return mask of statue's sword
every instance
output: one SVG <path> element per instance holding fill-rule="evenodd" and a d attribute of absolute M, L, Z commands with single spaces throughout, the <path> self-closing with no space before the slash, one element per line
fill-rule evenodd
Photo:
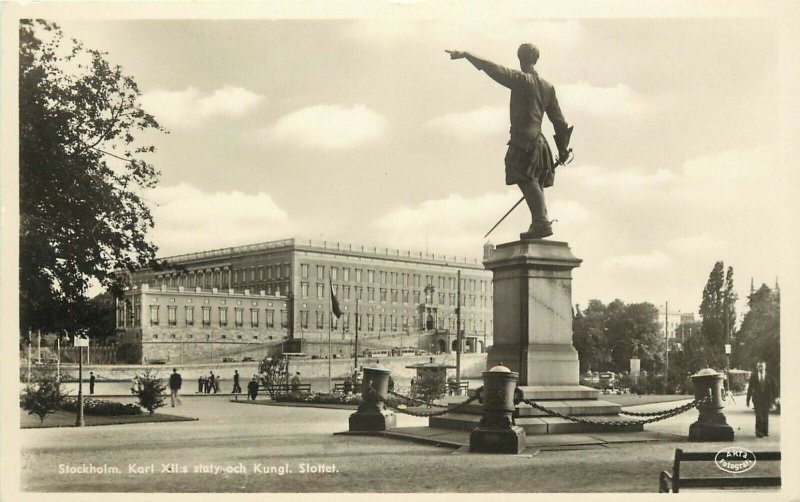
<path fill-rule="evenodd" d="M 507 216 L 512 213 L 517 206 L 525 200 L 524 196 L 518 200 L 514 205 L 484 236 L 485 239 L 490 233 L 501 224 Z M 572 150 L 571 148 L 567 150 L 567 158 L 563 159 L 557 159 L 554 165 L 554 168 L 560 165 L 565 165 L 571 162 L 574 157 L 572 154 Z"/>

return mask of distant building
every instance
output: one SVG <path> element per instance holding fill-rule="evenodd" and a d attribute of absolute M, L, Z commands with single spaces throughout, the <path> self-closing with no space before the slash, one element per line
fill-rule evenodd
<path fill-rule="evenodd" d="M 677 311 L 669 311 L 665 314 L 664 310 L 659 309 L 657 315 L 656 320 L 659 325 L 661 334 L 665 334 L 665 321 L 666 323 L 666 335 L 670 341 L 681 341 L 681 337 L 680 326 L 695 322 L 695 318 L 694 313 L 688 313 Z"/>
<path fill-rule="evenodd" d="M 465 352 L 484 352 L 492 340 L 492 275 L 478 261 L 444 255 L 338 243 L 289 239 L 170 257 L 163 259 L 174 268 L 162 270 L 143 269 L 131 274 L 132 287 L 117 307 L 118 341 L 142 344 L 143 359 L 189 360 L 219 358 L 225 353 L 240 353 L 249 346 L 288 344 L 283 349 L 311 354 L 327 354 L 327 337 L 329 326 L 334 335 L 334 353 L 348 358 L 352 353 L 358 303 L 359 352 L 368 347 L 413 346 L 435 352 L 454 351 L 457 296 L 457 272 L 461 272 L 462 331 Z M 330 318 L 330 283 L 343 312 L 341 319 Z"/>

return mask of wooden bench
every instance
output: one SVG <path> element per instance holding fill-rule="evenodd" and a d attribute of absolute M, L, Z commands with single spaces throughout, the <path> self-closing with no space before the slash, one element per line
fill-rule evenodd
<path fill-rule="evenodd" d="M 781 487 L 781 476 L 755 476 L 739 475 L 733 476 L 681 477 L 680 472 L 681 462 L 696 461 L 715 462 L 716 452 L 685 452 L 680 448 L 675 450 L 673 472 L 661 471 L 659 478 L 659 493 L 677 493 L 682 489 L 705 488 L 748 488 Z M 757 462 L 766 461 L 781 461 L 781 452 L 770 451 L 753 452 Z"/>
<path fill-rule="evenodd" d="M 263 384 L 259 384 L 259 391 L 263 391 L 268 392 L 272 391 L 278 393 L 286 393 L 291 392 L 292 388 L 291 384 L 286 384 L 274 385 L 268 386 Z M 297 387 L 299 392 L 304 393 L 311 393 L 311 384 L 308 383 L 304 384 L 300 383 Z"/>

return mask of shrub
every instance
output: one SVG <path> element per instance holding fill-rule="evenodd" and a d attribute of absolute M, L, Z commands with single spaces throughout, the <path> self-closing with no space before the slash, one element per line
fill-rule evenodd
<path fill-rule="evenodd" d="M 54 413 L 62 403 L 66 396 L 62 390 L 55 365 L 47 365 L 40 368 L 35 382 L 27 385 L 23 391 L 21 397 L 21 407 L 30 414 L 38 415 L 41 424 L 47 415 Z"/>
<path fill-rule="evenodd" d="M 138 404 L 127 404 L 111 401 L 88 398 L 84 398 L 84 413 L 88 415 L 107 416 L 116 416 L 139 415 L 143 412 Z M 77 411 L 78 407 L 78 402 L 77 398 L 68 398 L 63 401 L 60 408 L 67 411 Z"/>
<path fill-rule="evenodd" d="M 412 397 L 429 403 L 445 395 L 447 388 L 445 376 L 442 372 L 434 371 L 425 371 L 420 374 L 412 387 L 411 392 Z"/>
<path fill-rule="evenodd" d="M 136 382 L 135 393 L 139 400 L 139 406 L 147 410 L 152 417 L 155 410 L 165 405 L 166 396 L 164 393 L 166 386 L 158 376 L 149 370 L 135 377 Z"/>

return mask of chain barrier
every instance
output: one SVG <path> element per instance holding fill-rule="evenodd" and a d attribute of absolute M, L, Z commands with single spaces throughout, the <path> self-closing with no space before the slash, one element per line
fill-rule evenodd
<path fill-rule="evenodd" d="M 711 397 L 707 396 L 702 399 L 696 399 L 684 405 L 675 408 L 657 416 L 644 420 L 592 420 L 573 416 L 557 412 L 540 405 L 528 399 L 524 399 L 521 401 L 531 406 L 552 416 L 556 416 L 571 421 L 580 423 L 618 427 L 623 427 L 648 424 L 667 419 L 680 414 L 701 405 L 711 401 Z"/>
<path fill-rule="evenodd" d="M 449 413 L 455 412 L 478 400 L 483 387 L 476 389 L 474 396 L 451 408 L 444 407 L 444 409 L 440 411 L 430 412 L 419 412 L 410 410 L 406 408 L 402 408 L 385 403 L 386 406 L 397 412 L 417 417 L 434 417 L 443 415 Z M 390 391 L 390 394 L 407 399 L 413 402 L 414 401 L 432 406 L 442 407 L 441 406 L 405 396 Z"/>
<path fill-rule="evenodd" d="M 658 416 L 665 415 L 675 412 L 676 410 L 680 410 L 679 413 L 687 410 L 683 409 L 692 404 L 693 403 L 689 403 L 670 409 L 651 412 L 636 412 L 630 411 L 620 410 L 619 414 L 632 416 L 643 417 L 654 417 Z M 707 397 L 700 400 L 696 400 L 698 405 L 703 403 L 709 397 Z"/>

